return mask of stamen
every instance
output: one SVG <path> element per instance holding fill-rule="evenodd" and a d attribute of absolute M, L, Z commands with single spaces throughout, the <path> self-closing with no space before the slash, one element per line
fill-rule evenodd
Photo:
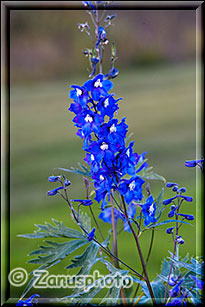
<path fill-rule="evenodd" d="M 85 121 L 90 123 L 93 122 L 93 119 L 88 113 L 85 118 Z"/>
<path fill-rule="evenodd" d="M 108 143 L 107 145 L 104 141 L 100 147 L 103 151 L 107 150 L 108 148 Z"/>

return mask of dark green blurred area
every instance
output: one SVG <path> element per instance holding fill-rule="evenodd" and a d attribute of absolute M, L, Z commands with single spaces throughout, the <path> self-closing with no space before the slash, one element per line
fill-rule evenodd
<path fill-rule="evenodd" d="M 80 51 L 88 46 L 88 39 L 85 34 L 78 31 L 76 24 L 87 20 L 86 11 L 11 11 L 11 101 L 10 105 L 11 159 L 11 172 L 10 176 L 11 190 L 11 247 L 11 268 L 22 267 L 30 271 L 36 267 L 25 262 L 29 260 L 28 254 L 40 244 L 42 240 L 32 240 L 15 237 L 19 234 L 33 232 L 36 228 L 32 225 L 48 222 L 53 218 L 63 221 L 69 227 L 78 228 L 73 222 L 66 204 L 58 197 L 48 197 L 46 193 L 57 185 L 48 182 L 48 176 L 60 174 L 59 167 L 69 168 L 83 161 L 82 141 L 75 135 L 76 129 L 72 122 L 72 114 L 67 110 L 70 102 L 68 96 L 69 86 L 73 84 L 81 84 L 88 78 L 86 71 L 88 64 Z M 129 133 L 133 132 L 132 138 L 135 142 L 135 150 L 139 153 L 147 151 L 150 166 L 169 181 L 174 181 L 187 188 L 187 194 L 196 198 L 196 170 L 184 167 L 185 160 L 196 158 L 196 116 L 195 55 L 195 11 L 118 11 L 115 26 L 111 27 L 111 40 L 115 41 L 118 52 L 117 68 L 120 68 L 120 75 L 113 80 L 115 97 L 122 97 L 118 118 L 126 117 L 129 128 Z M 165 233 L 165 226 L 156 232 L 153 251 L 147 268 L 151 279 L 155 278 L 160 268 L 161 260 L 168 255 L 168 250 L 172 250 L 172 240 Z M 122 233 L 119 238 L 119 257 L 140 272 L 141 267 L 133 239 L 129 233 Z M 196 229 L 194 220 L 193 226 L 184 226 L 181 233 L 185 240 L 185 244 L 180 250 L 180 254 L 185 255 L 188 251 L 193 257 L 196 253 Z M 71 198 L 83 198 L 85 194 L 82 177 L 72 174 L 67 175 L 72 183 L 69 194 Z M 67 295 L 68 290 L 48 290 L 38 292 L 44 297 L 48 296 L 55 297 Z M 156 197 L 164 186 L 163 182 L 150 180 L 152 194 Z M 56 274 L 65 274 L 64 268 L 70 263 L 70 256 L 51 270 Z M 145 256 L 149 247 L 150 233 L 146 232 L 141 238 L 142 249 Z M 184 213 L 196 213 L 196 202 L 184 204 Z M 12 288 L 12 297 L 20 297 L 23 288 Z M 105 236 L 111 225 L 100 223 Z M 100 213 L 100 205 L 94 204 L 93 208 L 96 216 Z M 165 197 L 172 196 L 170 192 L 165 189 Z M 168 212 L 168 207 L 164 214 L 165 219 Z M 74 271 L 66 272 L 72 275 Z M 105 272 L 104 266 L 100 269 Z"/>

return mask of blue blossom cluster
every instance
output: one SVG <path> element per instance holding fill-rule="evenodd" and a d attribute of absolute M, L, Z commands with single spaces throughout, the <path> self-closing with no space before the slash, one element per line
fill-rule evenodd
<path fill-rule="evenodd" d="M 93 78 L 87 81 L 81 86 L 72 84 L 69 96 L 73 101 L 68 109 L 75 114 L 73 121 L 75 125 L 78 129 L 77 134 L 83 141 L 83 148 L 86 153 L 85 160 L 90 167 L 90 174 L 93 180 L 96 194 L 95 199 L 98 203 L 101 203 L 101 209 L 105 210 L 100 214 L 100 218 L 106 222 L 110 222 L 111 208 L 105 208 L 110 200 L 110 195 L 117 190 L 124 198 L 128 206 L 130 217 L 134 217 L 136 210 L 133 206 L 133 201 L 137 202 L 143 199 L 142 187 L 145 182 L 140 175 L 140 171 L 147 168 L 148 165 L 145 159 L 145 153 L 139 155 L 133 151 L 134 142 L 130 142 L 126 147 L 126 139 L 128 128 L 124 117 L 120 122 L 115 116 L 119 108 L 118 103 L 121 98 L 115 99 L 113 94 L 109 92 L 113 86 L 112 82 L 105 78 L 104 74 L 99 74 Z M 153 203 L 154 200 L 152 195 L 142 209 L 145 219 L 145 225 L 155 221 L 154 215 L 156 207 Z M 115 209 L 116 219 L 120 218 L 126 220 L 121 212 Z M 127 224 L 124 229 L 128 229 Z"/>

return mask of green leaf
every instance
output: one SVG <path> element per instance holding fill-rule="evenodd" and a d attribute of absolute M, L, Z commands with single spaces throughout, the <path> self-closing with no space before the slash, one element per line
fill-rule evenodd
<path fill-rule="evenodd" d="M 155 298 L 157 304 L 163 304 L 164 297 L 166 288 L 163 281 L 162 281 L 158 278 L 151 282 L 151 286 L 153 290 Z M 147 286 L 145 282 L 141 285 L 146 297 L 149 298 L 150 298 L 150 294 Z M 168 291 L 166 294 L 166 298 L 168 298 Z"/>
<path fill-rule="evenodd" d="M 174 258 L 168 257 L 168 259 L 172 260 L 174 263 L 180 267 L 184 268 L 196 274 L 204 276 L 202 275 L 204 275 L 203 271 L 204 273 L 204 262 L 200 263 L 199 264 L 199 261 L 197 265 L 188 263 L 183 261 L 178 260 L 175 256 Z"/>
<path fill-rule="evenodd" d="M 183 224 L 192 225 L 189 223 L 181 220 L 177 220 L 174 219 L 170 220 L 166 220 L 159 223 L 154 223 L 149 226 L 145 227 L 143 230 L 143 231 L 147 229 L 155 228 L 156 227 L 165 225 L 170 223 L 174 223 L 178 222 Z"/>
<path fill-rule="evenodd" d="M 82 239 L 86 238 L 86 236 L 80 232 L 76 230 L 67 227 L 62 223 L 64 222 L 59 222 L 54 219 L 51 220 L 55 223 L 55 226 L 52 225 L 46 222 L 45 225 L 34 225 L 39 228 L 32 234 L 26 234 L 18 235 L 18 237 L 31 238 L 33 239 L 38 238 L 58 237 L 71 238 L 75 238 Z"/>
<path fill-rule="evenodd" d="M 80 164 L 80 166 L 82 170 L 79 169 L 74 167 L 71 167 L 71 169 L 61 168 L 57 168 L 60 170 L 64 170 L 62 171 L 74 173 L 80 175 L 86 176 L 87 177 L 91 177 L 90 171 L 85 167 Z"/>
<path fill-rule="evenodd" d="M 141 175 L 144 179 L 157 180 L 161 180 L 165 183 L 166 183 L 166 179 L 162 176 L 156 173 L 154 173 L 151 169 L 153 168 L 148 168 L 144 170 L 141 174 Z"/>
<path fill-rule="evenodd" d="M 42 248 L 30 254 L 38 254 L 42 255 L 47 254 L 46 256 L 37 256 L 39 257 L 28 261 L 29 263 L 42 264 L 50 264 L 56 261 L 57 260 L 61 260 L 65 258 L 68 255 L 80 247 L 88 243 L 87 239 L 83 239 L 70 241 L 62 243 L 53 242 L 51 241 L 45 241 L 50 245 L 43 248 Z"/>
<path fill-rule="evenodd" d="M 80 224 L 88 233 L 91 232 L 91 219 L 87 214 L 86 212 L 82 211 L 80 211 L 78 217 L 79 222 Z M 77 217 L 77 213 L 74 209 L 76 215 Z"/>
<path fill-rule="evenodd" d="M 97 255 L 97 254 L 99 247 L 95 242 L 92 242 L 87 248 L 82 255 L 78 256 L 80 255 L 76 256 L 73 260 L 71 260 L 72 263 L 68 266 L 65 268 L 69 269 L 77 267 L 82 267 L 76 275 L 88 275 L 92 267 L 95 262 Z"/>

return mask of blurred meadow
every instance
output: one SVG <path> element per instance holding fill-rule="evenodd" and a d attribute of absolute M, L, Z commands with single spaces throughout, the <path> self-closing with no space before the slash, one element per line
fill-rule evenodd
<path fill-rule="evenodd" d="M 88 77 L 86 70 L 88 66 L 87 60 L 80 51 L 89 45 L 89 41 L 85 34 L 78 31 L 76 24 L 89 19 L 85 11 L 42 11 L 38 10 L 30 11 L 12 10 L 11 15 L 11 66 L 10 133 L 10 253 L 10 269 L 22 267 L 30 271 L 36 266 L 26 263 L 29 259 L 28 254 L 40 244 L 41 240 L 33 240 L 16 237 L 19 234 L 30 233 L 35 230 L 34 224 L 41 224 L 54 218 L 64 222 L 67 227 L 77 228 L 71 217 L 67 206 L 60 197 L 48 197 L 46 192 L 57 185 L 48 182 L 48 176 L 61 174 L 58 167 L 69 168 L 83 161 L 82 141 L 76 136 L 76 130 L 72 122 L 72 115 L 68 110 L 70 101 L 68 97 L 69 86 L 73 84 L 82 84 Z M 196 116 L 195 11 L 123 11 L 118 11 L 114 26 L 109 28 L 110 42 L 115 41 L 119 58 L 115 66 L 121 70 L 119 76 L 113 80 L 116 97 L 123 97 L 118 114 L 119 118 L 126 117 L 136 152 L 140 153 L 147 151 L 150 166 L 154 166 L 154 171 L 165 177 L 167 181 L 174 181 L 187 188 L 187 194 L 196 198 L 196 171 L 185 167 L 184 162 L 188 159 L 194 159 L 196 154 Z M 159 231 L 156 231 L 153 250 L 148 266 L 150 279 L 155 278 L 160 269 L 161 260 L 168 255 L 168 250 L 172 250 L 172 240 L 165 233 L 165 227 L 161 227 Z M 129 233 L 121 233 L 119 237 L 119 255 L 121 259 L 141 272 L 141 268 L 133 238 Z M 181 231 L 186 243 L 179 251 L 183 257 L 188 251 L 192 257 L 196 254 L 196 229 L 194 220 L 193 226 L 185 225 Z M 72 183 L 69 192 L 71 198 L 82 198 L 85 194 L 82 177 L 74 174 L 66 173 Z M 48 289 L 39 291 L 42 297 L 56 297 L 67 295 L 68 291 L 64 289 Z M 65 273 L 65 268 L 76 253 L 74 253 L 52 269 L 52 273 L 61 274 Z M 150 181 L 152 194 L 157 197 L 164 185 L 162 181 Z M 145 256 L 149 247 L 150 233 L 145 232 L 140 241 Z M 196 214 L 195 200 L 192 204 L 184 204 L 184 212 Z M 17 288 L 11 287 L 11 297 L 20 297 L 23 287 Z M 105 236 L 111 226 L 100 222 Z M 94 203 L 93 207 L 96 217 L 100 212 L 100 206 Z M 165 188 L 165 198 L 172 194 Z M 65 274 L 74 274 L 74 270 Z M 165 219 L 169 208 L 164 213 Z"/>

